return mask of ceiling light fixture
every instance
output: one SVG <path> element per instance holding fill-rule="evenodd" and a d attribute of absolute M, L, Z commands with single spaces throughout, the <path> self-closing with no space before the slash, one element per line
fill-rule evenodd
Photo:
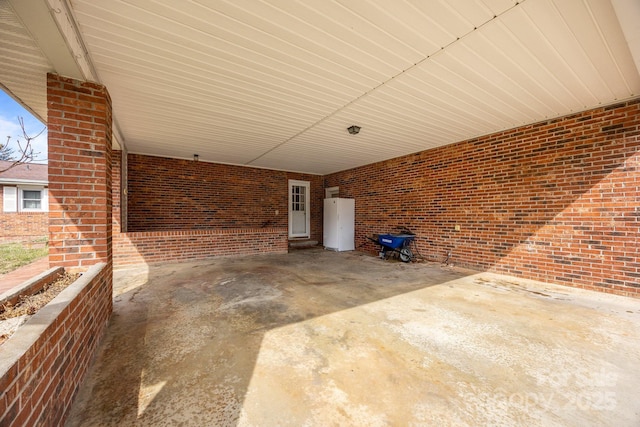
<path fill-rule="evenodd" d="M 347 128 L 348 132 L 352 135 L 355 135 L 359 133 L 361 128 L 360 126 L 353 125 Z"/>
<path fill-rule="evenodd" d="M 193 160 L 194 162 L 198 162 L 199 160 L 199 156 L 198 154 L 194 154 L 193 156 Z"/>

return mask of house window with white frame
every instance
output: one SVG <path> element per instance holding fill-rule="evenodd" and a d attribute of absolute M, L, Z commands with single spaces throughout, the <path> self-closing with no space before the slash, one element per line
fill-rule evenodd
<path fill-rule="evenodd" d="M 20 189 L 21 193 L 21 204 L 20 209 L 23 211 L 42 211 L 42 194 L 43 190 L 27 189 Z"/>
<path fill-rule="evenodd" d="M 35 186 L 3 186 L 3 212 L 47 212 L 48 210 L 47 188 Z"/>

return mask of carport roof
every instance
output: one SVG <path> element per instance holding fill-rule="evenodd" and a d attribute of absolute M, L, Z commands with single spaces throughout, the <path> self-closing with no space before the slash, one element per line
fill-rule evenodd
<path fill-rule="evenodd" d="M 18 100 L 46 121 L 46 71 L 99 82 L 107 87 L 113 100 L 116 144 L 133 153 L 182 158 L 199 154 L 199 160 L 319 174 L 330 173 L 636 97 L 640 92 L 640 3 L 633 0 L 463 0 L 457 1 L 315 0 L 311 1 L 197 0 L 187 2 L 124 0 L 101 2 L 86 0 L 0 0 L 0 83 Z M 346 128 L 354 124 L 363 127 L 359 135 L 350 135 Z"/>

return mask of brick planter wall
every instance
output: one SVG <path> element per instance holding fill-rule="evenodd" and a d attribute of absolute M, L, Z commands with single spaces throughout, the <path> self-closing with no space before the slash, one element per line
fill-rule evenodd
<path fill-rule="evenodd" d="M 0 361 L 0 426 L 62 426 L 67 413 L 80 384 L 86 373 L 95 350 L 106 327 L 112 308 L 111 264 L 96 264 L 23 325 L 14 336 L 2 345 L 2 357 Z"/>
<path fill-rule="evenodd" d="M 262 228 L 258 229 L 193 230 L 121 233 L 114 236 L 114 267 L 145 263 L 174 262 L 185 260 L 193 260 L 221 256 L 244 255 L 271 253 L 286 253 L 288 249 L 287 234 L 287 228 Z"/>
<path fill-rule="evenodd" d="M 448 253 L 452 254 L 450 261 L 458 265 L 625 295 L 640 296 L 640 99 L 522 127 L 330 175 L 325 178 L 325 187 L 339 186 L 341 197 L 356 198 L 356 245 L 374 253 L 375 247 L 364 236 L 405 226 L 416 232 L 419 251 L 431 261 L 444 261 Z"/>

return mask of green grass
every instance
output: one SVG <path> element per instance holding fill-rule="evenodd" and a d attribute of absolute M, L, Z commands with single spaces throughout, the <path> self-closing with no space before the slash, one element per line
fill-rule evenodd
<path fill-rule="evenodd" d="M 4 274 L 14 270 L 35 260 L 48 255 L 48 246 L 41 244 L 33 245 L 34 247 L 30 248 L 31 245 L 18 243 L 0 244 L 0 274 Z"/>

